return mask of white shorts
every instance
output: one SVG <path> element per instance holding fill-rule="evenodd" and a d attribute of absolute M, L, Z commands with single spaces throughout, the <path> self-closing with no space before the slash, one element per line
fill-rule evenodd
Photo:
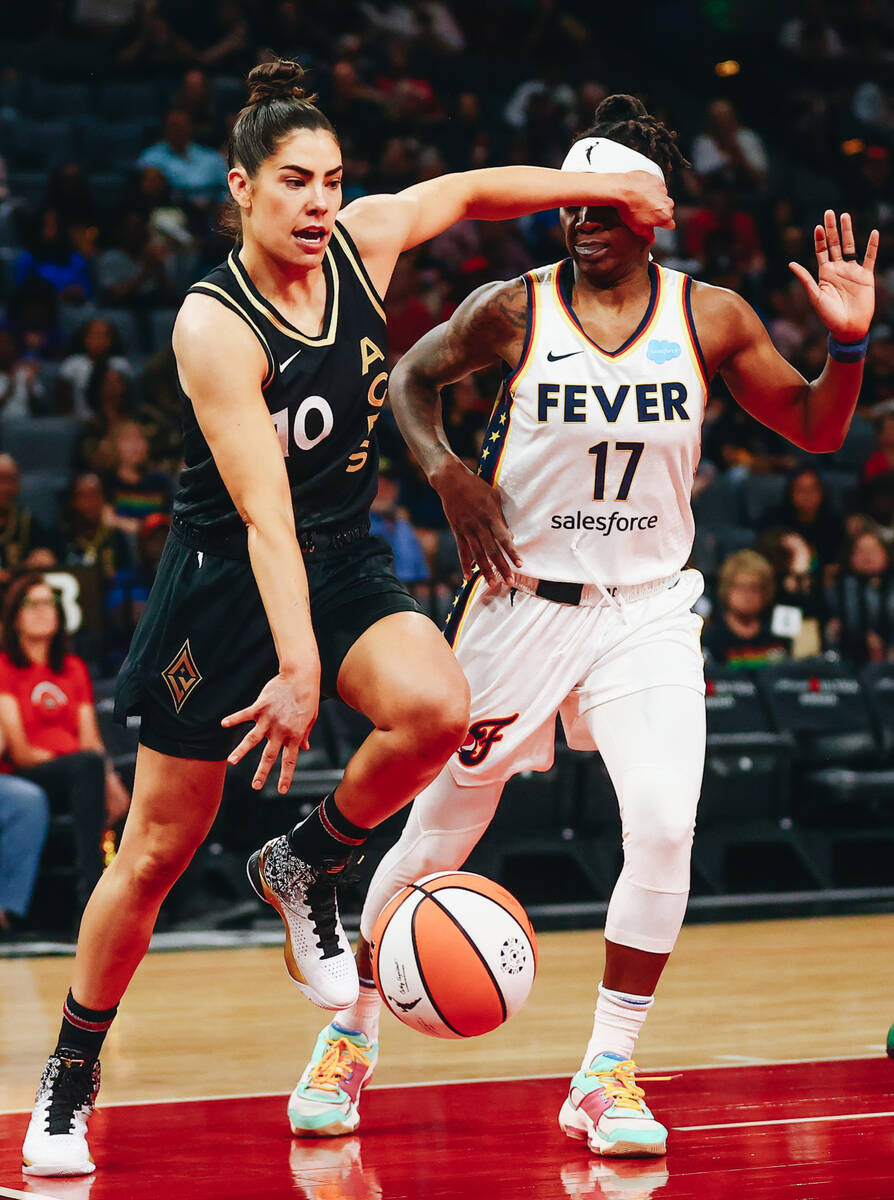
<path fill-rule="evenodd" d="M 571 606 L 505 587 L 492 593 L 480 577 L 466 585 L 458 600 L 453 647 L 471 688 L 472 702 L 469 737 L 447 764 L 458 786 L 472 786 L 504 780 L 523 770 L 548 771 L 554 759 L 556 713 L 560 713 L 569 747 L 580 750 L 596 749 L 583 715 L 603 703 L 660 685 L 685 686 L 704 695 L 705 688 L 700 636 L 703 621 L 690 610 L 705 589 L 701 573 L 688 569 L 671 585 L 642 599 Z"/>

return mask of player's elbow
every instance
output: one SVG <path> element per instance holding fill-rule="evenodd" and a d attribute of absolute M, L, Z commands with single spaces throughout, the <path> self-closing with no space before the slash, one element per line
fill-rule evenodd
<path fill-rule="evenodd" d="M 841 449 L 846 437 L 847 429 L 829 430 L 818 431 L 810 434 L 800 443 L 799 448 L 815 454 L 821 454 L 834 453 Z"/>

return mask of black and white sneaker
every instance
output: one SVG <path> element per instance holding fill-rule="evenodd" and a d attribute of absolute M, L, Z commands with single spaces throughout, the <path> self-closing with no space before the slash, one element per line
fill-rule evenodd
<path fill-rule="evenodd" d="M 356 1002 L 359 992 L 359 982 L 355 963 L 348 940 L 339 920 L 334 882 L 342 869 L 342 863 L 314 867 L 299 859 L 292 851 L 284 835 L 270 841 L 250 858 L 247 865 L 248 877 L 256 893 L 280 914 L 286 929 L 284 955 L 288 973 L 298 987 L 313 1003 L 325 1009 L 336 1010 L 347 1008 Z"/>
<path fill-rule="evenodd" d="M 100 1064 L 77 1057 L 67 1057 L 54 1054 L 49 1058 L 40 1082 L 31 1118 L 22 1149 L 24 1174 L 39 1176 L 78 1176 L 95 1172 L 95 1166 L 90 1155 L 86 1136 L 88 1120 L 92 1114 L 100 1083 Z"/>

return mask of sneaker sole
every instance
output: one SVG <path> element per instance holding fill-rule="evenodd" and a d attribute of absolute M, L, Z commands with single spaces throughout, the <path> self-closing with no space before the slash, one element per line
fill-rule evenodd
<path fill-rule="evenodd" d="M 23 1159 L 22 1172 L 26 1176 L 49 1177 L 72 1177 L 88 1175 L 94 1173 L 96 1169 L 95 1165 L 90 1159 L 86 1163 L 59 1165 L 44 1165 L 37 1163 L 30 1163 Z"/>
<path fill-rule="evenodd" d="M 285 929 L 284 959 L 289 976 L 304 996 L 321 1009 L 329 1011 L 338 1011 L 345 1006 L 334 1004 L 320 996 L 304 977 L 297 963 L 291 941 L 291 932 L 287 918 L 275 894 L 267 887 L 261 868 L 263 849 L 253 853 L 247 862 L 246 869 L 248 880 L 257 896 L 276 910 L 280 916 Z"/>
<path fill-rule="evenodd" d="M 354 1108 L 352 1113 L 345 1115 L 339 1114 L 338 1118 L 325 1125 L 312 1128 L 303 1127 L 295 1123 L 290 1113 L 289 1115 L 290 1129 L 294 1136 L 304 1138 L 329 1138 L 347 1135 L 353 1133 L 358 1127 L 360 1123 L 359 1111 Z"/>

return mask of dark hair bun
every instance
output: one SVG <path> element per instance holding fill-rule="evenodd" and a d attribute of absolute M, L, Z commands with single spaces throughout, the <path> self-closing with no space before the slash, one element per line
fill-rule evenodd
<path fill-rule="evenodd" d="M 645 117 L 649 114 L 640 100 L 629 94 L 615 94 L 607 97 L 600 103 L 595 112 L 595 122 L 602 124 L 607 124 Z"/>
<path fill-rule="evenodd" d="M 305 101 L 312 102 L 316 97 L 307 95 L 301 81 L 305 73 L 304 69 L 296 62 L 291 60 L 276 60 L 262 63 L 252 69 L 247 78 L 250 90 L 248 105 L 268 104 L 275 101 Z"/>

